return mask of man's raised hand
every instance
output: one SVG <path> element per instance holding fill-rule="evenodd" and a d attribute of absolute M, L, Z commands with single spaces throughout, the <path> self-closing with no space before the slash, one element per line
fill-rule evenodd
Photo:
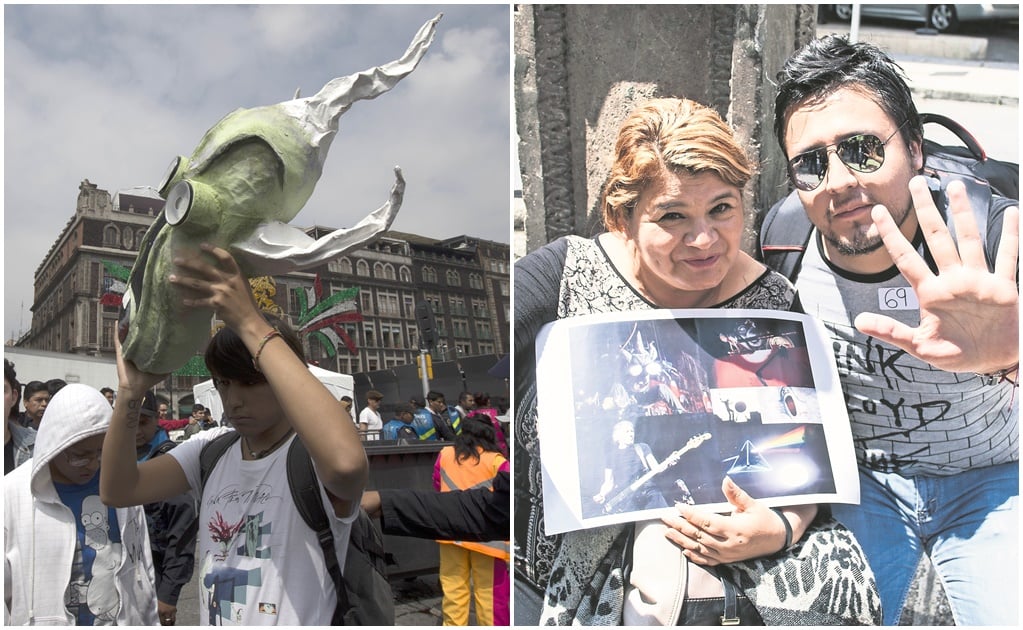
<path fill-rule="evenodd" d="M 955 241 L 934 204 L 924 178 L 913 177 L 909 185 L 920 226 L 937 268 L 937 274 L 933 273 L 911 243 L 902 234 L 885 207 L 875 206 L 872 216 L 887 249 L 897 267 L 915 291 L 920 307 L 919 325 L 914 328 L 877 313 L 861 313 L 854 323 L 861 332 L 900 348 L 922 360 L 946 371 L 990 373 L 1018 364 L 1019 295 L 1016 280 L 1019 240 L 1018 207 L 1006 208 L 994 273 L 988 271 L 978 227 L 963 184 L 957 181 L 948 185 L 949 207 L 958 237 Z"/>

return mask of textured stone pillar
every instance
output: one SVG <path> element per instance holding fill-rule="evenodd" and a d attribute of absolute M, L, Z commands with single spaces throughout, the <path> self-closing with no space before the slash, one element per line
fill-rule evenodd
<path fill-rule="evenodd" d="M 634 106 L 652 97 L 688 97 L 713 107 L 734 126 L 761 170 L 747 191 L 748 234 L 746 246 L 752 246 L 753 229 L 760 223 L 756 214 L 786 191 L 783 163 L 772 132 L 774 91 L 770 81 L 788 55 L 813 36 L 816 13 L 815 5 L 518 5 L 515 16 L 515 99 L 520 142 L 519 153 L 526 217 L 523 224 L 527 252 L 566 234 L 590 235 L 600 231 L 600 194 L 610 168 L 614 140 L 621 121 Z"/>

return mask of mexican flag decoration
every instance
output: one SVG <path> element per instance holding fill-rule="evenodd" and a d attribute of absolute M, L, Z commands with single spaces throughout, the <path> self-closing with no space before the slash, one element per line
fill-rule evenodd
<path fill-rule="evenodd" d="M 327 351 L 329 357 L 334 357 L 342 345 L 353 355 L 358 353 L 357 347 L 344 327 L 344 323 L 364 321 L 362 315 L 358 312 L 356 300 L 360 287 L 350 287 L 325 297 L 320 276 L 317 273 L 313 287 L 296 289 L 300 310 L 298 321 L 300 332 L 320 342 Z"/>
<path fill-rule="evenodd" d="M 123 295 L 127 289 L 127 282 L 130 276 L 131 268 L 110 261 L 102 260 L 105 271 L 103 278 L 102 291 L 100 298 L 100 303 L 105 306 L 121 306 Z"/>

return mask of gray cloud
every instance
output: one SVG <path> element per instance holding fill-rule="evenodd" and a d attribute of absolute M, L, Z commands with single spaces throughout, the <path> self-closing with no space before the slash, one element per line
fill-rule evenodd
<path fill-rule="evenodd" d="M 401 165 L 408 183 L 406 200 L 393 228 L 439 238 L 465 233 L 509 243 L 510 22 L 508 5 L 370 5 L 158 6 L 10 5 L 5 8 L 4 338 L 29 326 L 33 276 L 42 259 L 74 211 L 80 181 L 86 179 L 111 192 L 135 186 L 157 184 L 173 156 L 190 153 L 204 132 L 229 111 L 288 100 L 298 87 L 308 97 L 330 79 L 389 61 L 400 55 L 424 21 L 443 11 L 436 40 L 417 70 L 379 99 L 357 103 L 344 115 L 316 191 L 293 224 L 348 226 L 384 202 L 392 183 L 392 166 Z"/>

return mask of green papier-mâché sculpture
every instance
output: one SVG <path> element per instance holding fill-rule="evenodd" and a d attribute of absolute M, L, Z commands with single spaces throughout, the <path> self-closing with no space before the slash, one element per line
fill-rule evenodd
<path fill-rule="evenodd" d="M 350 228 L 338 230 L 317 240 L 286 223 L 295 217 L 311 195 L 320 176 L 331 143 L 338 130 L 340 117 L 356 101 L 374 98 L 386 92 L 416 68 L 433 39 L 440 14 L 423 25 L 400 60 L 330 81 L 315 95 L 260 108 L 235 110 L 207 131 L 190 158 L 176 157 L 158 190 L 166 205 L 144 237 L 124 295 L 118 332 L 124 357 L 146 372 L 167 374 L 183 366 L 209 336 L 212 309 L 183 307 L 179 292 L 166 279 L 173 270 L 173 257 L 206 255 L 197 247 L 204 241 L 230 250 L 246 277 L 278 274 L 322 264 L 372 240 L 390 226 L 402 202 L 405 184 L 399 168 L 395 168 L 396 181 L 385 204 Z"/>

